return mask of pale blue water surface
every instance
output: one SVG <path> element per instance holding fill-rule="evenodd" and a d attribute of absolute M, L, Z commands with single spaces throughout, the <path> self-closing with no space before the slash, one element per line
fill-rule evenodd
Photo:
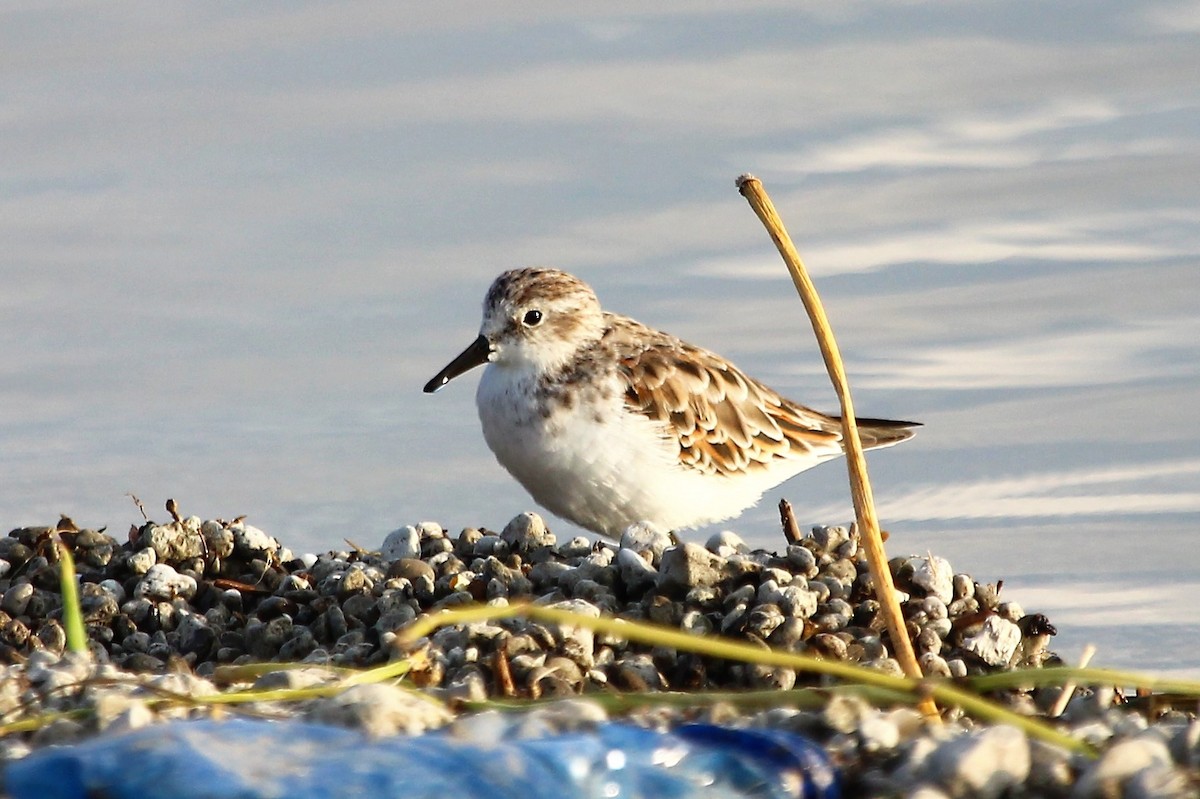
<path fill-rule="evenodd" d="M 1176 0 L 1141 3 L 845 3 L 602 3 L 318 4 L 9 3 L 0 15 L 0 525 L 51 524 L 60 512 L 120 533 L 140 516 L 126 493 L 137 494 L 159 519 L 167 496 L 202 518 L 244 515 L 297 551 L 377 544 L 392 527 L 424 520 L 497 528 L 533 502 L 494 462 L 477 429 L 471 374 L 431 398 L 420 386 L 476 335 L 481 295 L 498 271 L 526 264 L 560 265 L 592 282 L 606 305 L 720 352 L 792 397 L 824 410 L 836 407 L 801 307 L 773 248 L 732 182 L 744 170 L 762 176 L 821 290 L 848 363 L 859 413 L 924 421 L 917 439 L 870 458 L 890 554 L 935 552 L 1059 626 L 1056 649 L 1069 658 L 1094 641 L 1097 664 L 1200 673 L 1200 4 Z M 787 495 L 805 525 L 850 519 L 844 469 L 835 462 L 790 481 L 729 526 L 756 546 L 781 546 L 774 504 Z M 579 531 L 551 518 L 563 538 Z"/>

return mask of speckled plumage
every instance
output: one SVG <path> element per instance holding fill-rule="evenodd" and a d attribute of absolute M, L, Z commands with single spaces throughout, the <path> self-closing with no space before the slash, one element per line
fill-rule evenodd
<path fill-rule="evenodd" d="M 719 356 L 623 316 L 603 311 L 590 286 L 565 272 L 549 269 L 519 269 L 500 274 L 485 297 L 480 338 L 424 387 L 429 393 L 475 365 L 488 364 L 475 396 L 485 439 L 501 464 L 546 508 L 588 529 L 615 537 L 633 522 L 648 521 L 667 529 L 684 529 L 730 518 L 756 502 L 763 492 L 806 469 L 842 453 L 840 420 L 789 401 Z M 858 419 L 864 449 L 885 447 L 909 438 L 916 423 Z"/>

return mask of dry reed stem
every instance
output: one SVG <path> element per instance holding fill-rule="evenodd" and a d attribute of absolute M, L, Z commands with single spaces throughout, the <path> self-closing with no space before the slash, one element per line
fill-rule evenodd
<path fill-rule="evenodd" d="M 781 519 L 781 524 L 785 538 L 788 544 L 800 544 L 802 537 L 791 504 L 787 499 L 780 499 L 779 508 Z"/>
<path fill-rule="evenodd" d="M 780 218 L 760 181 L 752 175 L 744 174 L 737 179 L 738 190 L 745 197 L 773 240 L 787 267 L 808 314 L 832 383 L 840 402 L 845 453 L 857 523 L 866 552 L 870 571 L 883 612 L 897 660 L 907 676 L 920 679 L 922 674 L 906 629 L 881 538 L 864 456 L 844 367 L 836 341 L 816 290 Z M 940 719 L 936 706 L 931 699 L 925 699 L 918 706 L 927 719 Z"/>
<path fill-rule="evenodd" d="M 1077 682 L 1069 679 L 1062 687 L 1060 695 L 1047 715 L 1051 718 L 1056 718 L 1062 715 L 1077 686 Z M 1096 647 L 1089 643 L 1084 649 L 1079 660 L 1078 668 L 1083 669 L 1087 667 L 1095 653 Z"/>

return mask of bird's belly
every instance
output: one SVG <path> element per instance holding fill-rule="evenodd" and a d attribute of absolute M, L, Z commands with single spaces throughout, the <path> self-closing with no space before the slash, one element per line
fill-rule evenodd
<path fill-rule="evenodd" d="M 519 384 L 485 378 L 476 396 L 484 437 L 497 459 L 540 504 L 556 514 L 592 531 L 617 536 L 633 522 L 649 521 L 665 529 L 682 529 L 728 518 L 757 501 L 763 491 L 791 475 L 727 477 L 706 474 L 679 463 L 677 444 L 667 438 L 662 425 L 627 409 L 618 395 L 611 403 L 553 405 L 547 415 L 529 399 L 533 393 Z"/>

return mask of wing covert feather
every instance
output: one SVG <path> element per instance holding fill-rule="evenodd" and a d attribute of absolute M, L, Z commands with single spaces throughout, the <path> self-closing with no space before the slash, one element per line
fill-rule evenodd
<path fill-rule="evenodd" d="M 768 468 L 781 459 L 791 460 L 840 451 L 840 422 L 784 398 L 714 354 L 648 328 L 642 329 L 654 335 L 621 336 L 624 347 L 618 348 L 620 372 L 627 384 L 625 395 L 627 406 L 670 427 L 678 438 L 680 462 L 709 473 L 734 474 Z M 640 341 L 644 346 L 634 348 L 629 341 Z"/>

